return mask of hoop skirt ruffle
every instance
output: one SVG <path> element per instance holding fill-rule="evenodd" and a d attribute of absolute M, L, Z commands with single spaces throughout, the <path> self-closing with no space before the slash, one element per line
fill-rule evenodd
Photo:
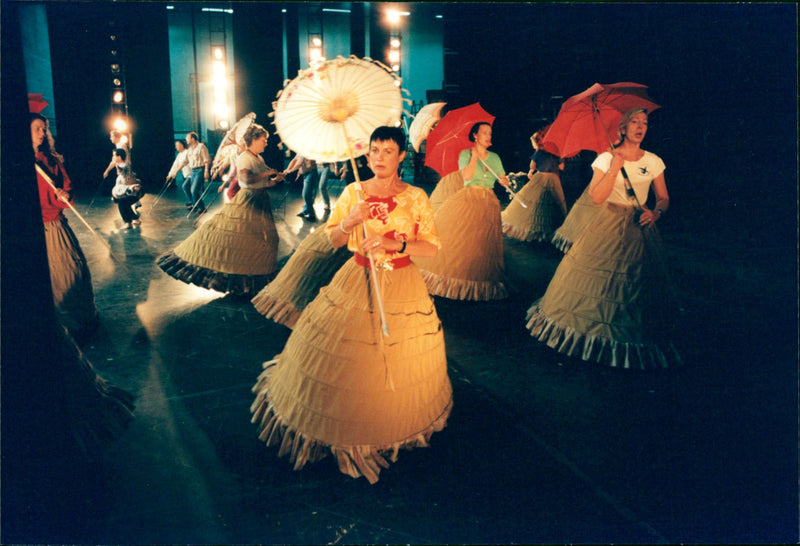
<path fill-rule="evenodd" d="M 568 251 L 584 230 L 588 224 L 592 221 L 602 206 L 594 203 L 589 195 L 587 187 L 569 211 L 563 223 L 554 233 L 551 243 L 564 253 Z"/>
<path fill-rule="evenodd" d="M 502 213 L 501 217 L 503 233 L 509 237 L 523 241 L 548 241 L 564 218 L 563 210 L 566 210 L 566 204 L 562 198 L 558 197 L 555 188 L 561 183 L 558 174 L 554 173 L 539 172 L 534 175 L 530 181 L 523 186 Z M 528 206 L 523 208 L 522 203 Z"/>
<path fill-rule="evenodd" d="M 658 261 L 660 252 L 634 221 L 634 209 L 609 203 L 599 208 L 595 218 L 563 258 L 543 297 L 529 309 L 527 326 L 532 336 L 563 354 L 616 367 L 646 369 L 673 366 L 681 363 L 680 357 L 669 339 L 675 315 L 672 306 L 676 304 L 668 291 L 669 283 Z"/>
<path fill-rule="evenodd" d="M 451 299 L 484 301 L 502 299 L 509 296 L 505 283 L 503 236 L 501 228 L 499 201 L 491 189 L 478 186 L 469 186 L 460 190 L 447 200 L 435 213 L 435 222 L 441 238 L 441 248 L 436 257 L 418 257 L 413 260 L 419 267 L 430 294 Z"/>
<path fill-rule="evenodd" d="M 274 278 L 277 268 L 277 255 L 279 239 L 272 215 L 269 195 L 266 189 L 246 189 L 242 188 L 231 202 L 224 204 L 220 211 L 173 250 L 158 256 L 156 264 L 169 275 L 179 280 L 206 288 L 239 295 L 254 294 Z"/>
<path fill-rule="evenodd" d="M 55 309 L 60 323 L 68 330 L 71 335 L 79 339 L 95 330 L 99 322 L 93 291 L 91 275 L 84 255 L 77 239 L 64 217 L 52 222 L 44 223 L 45 240 Z"/>
<path fill-rule="evenodd" d="M 429 200 L 433 211 L 435 212 L 443 205 L 446 200 L 460 190 L 464 188 L 464 180 L 460 170 L 456 170 L 440 179 L 430 196 Z"/>
<path fill-rule="evenodd" d="M 389 337 L 381 336 L 379 313 L 373 311 L 371 285 L 363 268 L 350 259 L 302 313 L 283 351 L 275 360 L 264 363 L 264 369 L 253 389 L 257 396 L 251 407 L 253 422 L 258 424 L 259 438 L 268 445 L 280 445 L 278 456 L 288 455 L 297 470 L 332 453 L 341 471 L 353 477 L 365 476 L 371 484 L 377 481 L 381 470 L 397 459 L 399 448 L 427 447 L 432 433 L 443 429 L 452 407 L 452 388 L 448 377 L 443 332 L 432 301 L 414 265 L 379 273 Z"/>
<path fill-rule="evenodd" d="M 318 229 L 304 238 L 275 279 L 260 291 L 251 301 L 258 312 L 277 323 L 293 328 L 302 311 L 317 295 L 322 287 L 328 284 L 336 273 L 352 254 L 344 246 L 336 249 L 332 246 L 325 230 Z"/>

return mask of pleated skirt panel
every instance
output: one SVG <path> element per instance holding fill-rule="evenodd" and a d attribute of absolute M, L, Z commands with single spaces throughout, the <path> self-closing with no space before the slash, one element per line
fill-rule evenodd
<path fill-rule="evenodd" d="M 279 238 L 272 215 L 269 195 L 266 189 L 251 190 L 242 188 L 230 202 L 225 204 L 215 216 L 203 224 L 191 235 L 173 250 L 160 255 L 155 262 L 168 274 L 179 280 L 206 288 L 239 295 L 254 294 L 274 278 L 277 271 L 277 255 Z"/>
<path fill-rule="evenodd" d="M 563 252 L 566 253 L 581 234 L 586 227 L 593 219 L 602 206 L 594 203 L 589 195 L 587 187 L 569 211 L 561 226 L 556 229 L 551 241 L 553 245 Z"/>
<path fill-rule="evenodd" d="M 336 249 L 332 246 L 324 229 L 320 228 L 311 233 L 302 241 L 276 277 L 251 300 L 256 310 L 267 318 L 292 329 L 303 310 L 318 294 L 320 289 L 328 284 L 339 269 L 352 255 L 345 246 Z"/>
<path fill-rule="evenodd" d="M 442 177 L 439 181 L 430 196 L 429 200 L 434 213 L 443 205 L 446 200 L 460 190 L 464 188 L 464 180 L 460 170 L 459 170 Z"/>
<path fill-rule="evenodd" d="M 80 338 L 96 329 L 99 319 L 94 297 L 91 275 L 84 255 L 77 239 L 65 218 L 44 223 L 45 240 L 55 309 L 59 321 L 75 338 Z"/>
<path fill-rule="evenodd" d="M 441 247 L 436 257 L 413 258 L 420 269 L 430 294 L 451 299 L 482 301 L 502 299 L 509 296 L 505 281 L 505 274 L 500 206 L 499 202 L 492 189 L 476 186 L 468 186 L 455 193 L 435 212 L 435 221 L 441 240 Z"/>
<path fill-rule="evenodd" d="M 566 204 L 556 192 L 556 185 L 560 185 L 560 179 L 557 173 L 548 173 L 538 172 L 516 194 L 516 198 L 512 199 L 501 215 L 503 233 L 512 238 L 523 241 L 550 241 L 556 229 L 564 220 L 563 212 L 566 208 Z"/>
<path fill-rule="evenodd" d="M 670 280 L 664 269 L 659 242 L 652 239 L 658 235 L 651 231 L 648 235 L 634 220 L 635 216 L 632 208 L 607 203 L 599 209 L 594 219 L 561 261 L 543 297 L 528 310 L 527 327 L 533 336 L 563 354 L 616 367 L 641 369 L 662 368 L 679 365 L 682 361 L 671 340 L 678 304 L 671 295 Z"/>
<path fill-rule="evenodd" d="M 288 455 L 296 470 L 333 453 L 342 472 L 353 477 L 365 476 L 372 484 L 378 480 L 380 470 L 396 459 L 399 450 L 427 446 L 431 435 L 445 426 L 452 406 L 452 389 L 447 373 L 443 332 L 432 301 L 414 265 L 378 273 L 389 334 L 387 338 L 381 334 L 380 317 L 367 271 L 350 259 L 302 313 L 281 354 L 264 365 L 264 370 L 253 389 L 257 395 L 251 407 L 253 422 L 258 424 L 259 438 L 267 444 L 280 446 L 278 456 Z"/>

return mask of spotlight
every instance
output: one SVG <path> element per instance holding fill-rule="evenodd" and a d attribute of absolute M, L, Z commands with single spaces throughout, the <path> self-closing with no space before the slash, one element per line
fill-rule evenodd
<path fill-rule="evenodd" d="M 122 91 L 116 90 L 112 96 L 113 102 L 118 104 L 123 102 L 124 98 L 124 95 Z"/>
<path fill-rule="evenodd" d="M 128 125 L 124 118 L 119 117 L 114 120 L 113 125 L 114 129 L 115 129 L 121 132 L 126 132 L 128 128 Z"/>

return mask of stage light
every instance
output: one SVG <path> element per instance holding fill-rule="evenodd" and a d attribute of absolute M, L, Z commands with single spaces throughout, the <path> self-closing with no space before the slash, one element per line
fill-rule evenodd
<path fill-rule="evenodd" d="M 400 70 L 400 66 L 397 64 L 395 64 L 391 67 L 394 72 L 399 72 Z"/>
<path fill-rule="evenodd" d="M 222 60 L 224 55 L 223 49 L 220 47 L 215 47 L 213 50 L 214 59 L 218 60 Z"/>
<path fill-rule="evenodd" d="M 115 91 L 112 97 L 113 102 L 118 104 L 122 103 L 124 99 L 124 95 L 123 92 L 118 90 L 119 91 Z"/>
<path fill-rule="evenodd" d="M 118 78 L 114 78 L 112 81 L 115 86 L 120 87 L 121 85 L 121 80 Z"/>
<path fill-rule="evenodd" d="M 387 20 L 392 24 L 396 24 L 399 22 L 400 18 L 400 14 L 397 10 L 391 9 L 386 11 Z"/>
<path fill-rule="evenodd" d="M 119 117 L 114 120 L 113 125 L 114 129 L 115 129 L 121 132 L 126 132 L 128 128 L 128 124 L 124 118 Z"/>
<path fill-rule="evenodd" d="M 389 61 L 394 65 L 398 64 L 400 60 L 400 51 L 396 50 L 391 50 L 389 53 Z"/>
<path fill-rule="evenodd" d="M 312 46 L 319 47 L 323 46 L 322 45 L 322 41 L 320 37 L 316 36 L 315 36 L 311 38 L 311 42 Z"/>
<path fill-rule="evenodd" d="M 120 65 L 117 63 L 112 63 L 110 66 L 112 74 L 119 74 L 120 72 Z"/>
<path fill-rule="evenodd" d="M 220 129 L 227 130 L 229 127 L 229 123 L 227 120 L 223 119 L 218 122 Z"/>
<path fill-rule="evenodd" d="M 400 39 L 398 38 L 393 38 L 392 40 L 391 38 L 390 44 L 392 48 L 399 49 L 400 47 Z"/>

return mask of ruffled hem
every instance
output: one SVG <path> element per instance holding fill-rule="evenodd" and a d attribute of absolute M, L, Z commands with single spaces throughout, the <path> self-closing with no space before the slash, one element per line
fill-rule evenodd
<path fill-rule="evenodd" d="M 256 310 L 266 318 L 283 325 L 291 329 L 293 329 L 302 312 L 293 304 L 289 302 L 280 300 L 275 296 L 269 292 L 269 286 L 267 286 L 256 295 L 251 301 Z"/>
<path fill-rule="evenodd" d="M 255 294 L 270 282 L 276 275 L 278 271 L 265 275 L 241 275 L 224 273 L 208 269 L 188 262 L 178 257 L 174 251 L 168 251 L 158 257 L 155 262 L 165 273 L 178 280 L 205 288 L 236 295 L 244 295 Z"/>
<path fill-rule="evenodd" d="M 263 363 L 264 369 L 252 391 L 258 394 L 251 407 L 253 415 L 251 422 L 258 425 L 259 437 L 268 446 L 279 445 L 279 458 L 288 455 L 295 471 L 302 469 L 307 463 L 315 463 L 330 454 L 334 456 L 341 472 L 354 478 L 365 477 L 371 485 L 377 482 L 381 470 L 389 467 L 390 462 L 396 462 L 400 449 L 410 450 L 415 448 L 428 447 L 430 438 L 434 432 L 440 431 L 445 427 L 452 408 L 452 399 L 440 415 L 425 429 L 410 436 L 387 445 L 368 445 L 334 446 L 308 436 L 290 425 L 278 413 L 268 397 L 267 382 L 278 359 Z"/>
<path fill-rule="evenodd" d="M 550 242 L 554 246 L 563 253 L 567 253 L 573 245 L 573 241 L 572 241 L 562 234 L 556 231 L 552 238 Z"/>
<path fill-rule="evenodd" d="M 532 241 L 542 242 L 546 241 L 550 238 L 551 234 L 543 231 L 535 231 L 523 229 L 505 222 L 502 222 L 502 231 L 507 236 L 514 239 L 527 242 L 534 242 Z"/>
<path fill-rule="evenodd" d="M 504 282 L 476 281 L 443 277 L 431 272 L 420 269 L 421 273 L 429 294 L 450 299 L 459 300 L 482 301 L 506 299 L 509 295 Z"/>
<path fill-rule="evenodd" d="M 535 338 L 560 353 L 587 361 L 593 361 L 612 367 L 647 370 L 681 366 L 683 362 L 674 345 L 668 342 L 662 346 L 654 343 L 630 343 L 581 333 L 570 327 L 561 325 L 546 316 L 537 303 L 530 308 L 527 314 L 527 327 Z"/>

